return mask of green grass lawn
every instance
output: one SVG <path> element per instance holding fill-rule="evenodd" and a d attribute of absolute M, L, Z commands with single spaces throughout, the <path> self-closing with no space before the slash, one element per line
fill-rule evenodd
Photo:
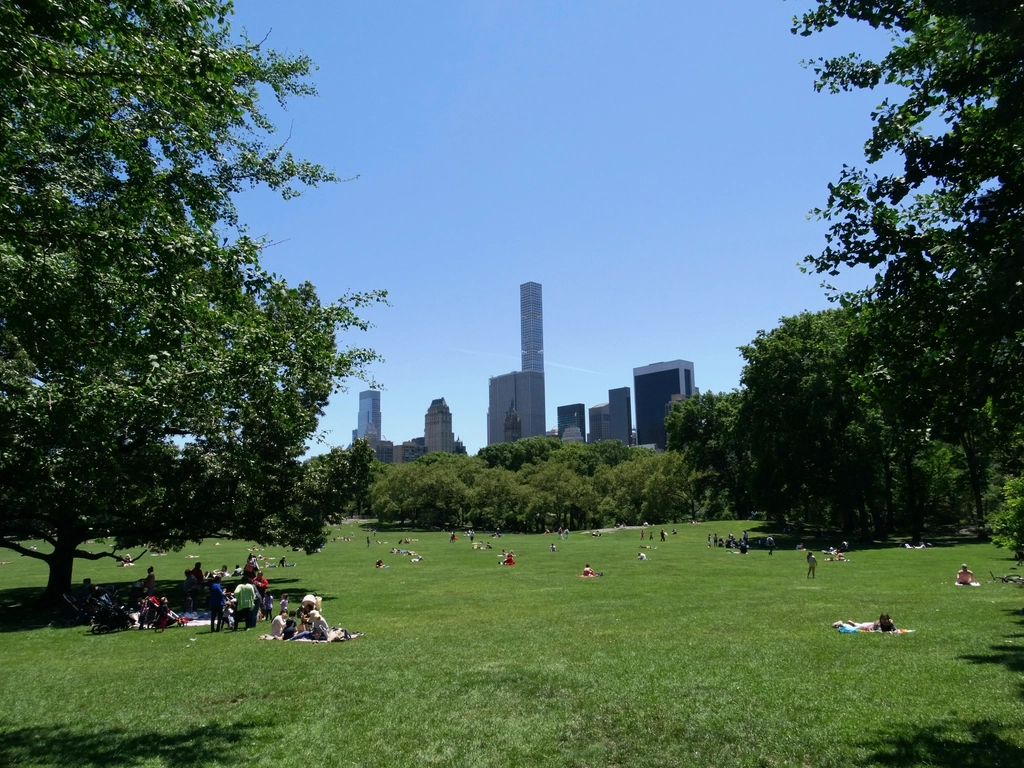
<path fill-rule="evenodd" d="M 331 543 L 317 556 L 295 555 L 296 568 L 268 570 L 275 596 L 287 590 L 294 601 L 308 590 L 323 595 L 327 621 L 366 634 L 353 642 L 320 645 L 258 641 L 256 632 L 209 634 L 205 627 L 91 636 L 86 629 L 39 627 L 49 620 L 21 607 L 46 582 L 43 566 L 23 557 L 0 569 L 0 766 L 227 765 L 320 766 L 843 766 L 855 765 L 1024 766 L 1024 589 L 987 581 L 989 572 L 1011 573 L 1008 554 L 987 544 L 962 543 L 918 551 L 891 547 L 852 552 L 849 564 L 819 561 L 816 580 L 805 579 L 804 553 L 789 548 L 740 556 L 704 547 L 707 533 L 741 533 L 738 524 L 685 525 L 637 562 L 638 531 L 621 531 L 601 536 L 503 536 L 492 551 L 472 551 L 465 537 L 450 545 L 444 533 L 411 533 L 423 563 L 387 553 L 400 534 L 379 532 L 381 544 L 366 548 L 364 530 L 344 527 L 356 541 Z M 146 556 L 130 571 L 108 562 L 81 562 L 75 576 L 103 583 L 142 578 L 150 564 L 175 600 L 188 553 L 200 555 L 205 568 L 244 561 L 244 544 L 208 542 L 165 557 Z M 840 634 L 829 625 L 838 619 L 868 620 L 885 611 L 914 635 Z M 980 588 L 954 588 L 954 573 L 965 560 L 983 583 Z M 518 564 L 510 569 L 496 565 L 501 548 L 515 548 Z M 575 578 L 587 562 L 606 575 L 596 580 Z M 392 567 L 373 569 L 378 556 Z"/>

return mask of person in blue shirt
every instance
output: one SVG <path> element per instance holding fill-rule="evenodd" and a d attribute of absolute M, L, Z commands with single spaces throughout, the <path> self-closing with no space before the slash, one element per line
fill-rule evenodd
<path fill-rule="evenodd" d="M 211 614 L 210 622 L 211 632 L 220 632 L 223 624 L 224 617 L 223 613 L 226 600 L 225 596 L 221 583 L 221 578 L 218 574 L 214 579 L 210 586 L 208 597 L 208 604 Z"/>

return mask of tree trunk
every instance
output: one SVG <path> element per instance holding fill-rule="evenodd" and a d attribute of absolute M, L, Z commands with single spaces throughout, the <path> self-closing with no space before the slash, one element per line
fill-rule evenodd
<path fill-rule="evenodd" d="M 49 566 L 49 574 L 46 588 L 37 605 L 42 608 L 51 608 L 59 606 L 63 595 L 71 590 L 76 544 L 68 544 L 59 538 L 54 552 L 44 558 Z"/>
<path fill-rule="evenodd" d="M 905 449 L 904 462 L 904 470 L 906 474 L 906 484 L 913 541 L 918 542 L 923 538 L 923 523 L 920 504 L 917 497 L 917 492 L 914 474 L 914 466 L 912 452 Z"/>
<path fill-rule="evenodd" d="M 884 525 L 886 532 L 893 530 L 894 526 L 893 480 L 892 460 L 888 452 L 884 452 L 882 458 L 884 485 L 884 506 L 885 512 L 884 521 Z"/>
<path fill-rule="evenodd" d="M 859 516 L 861 532 L 861 539 L 862 543 L 869 543 L 871 539 L 869 515 L 864 494 L 862 490 L 859 495 Z"/>
<path fill-rule="evenodd" d="M 978 538 L 984 538 L 984 513 L 981 482 L 981 474 L 977 452 L 970 434 L 966 431 L 960 435 L 960 443 L 964 451 L 975 507 L 975 522 Z"/>

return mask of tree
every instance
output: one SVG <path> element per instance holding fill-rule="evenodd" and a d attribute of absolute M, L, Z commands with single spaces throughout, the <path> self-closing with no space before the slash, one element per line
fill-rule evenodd
<path fill-rule="evenodd" d="M 349 450 L 334 448 L 326 453 L 311 457 L 302 464 L 301 479 L 297 488 L 294 514 L 295 526 L 306 525 L 312 534 L 319 535 L 326 525 L 337 525 L 349 513 L 361 516 L 369 510 L 369 491 L 375 472 L 376 458 L 373 450 L 365 439 L 355 441 Z"/>
<path fill-rule="evenodd" d="M 1024 67 L 1024 14 L 1019 3 L 951 0 L 818 0 L 817 7 L 795 20 L 793 32 L 808 36 L 846 20 L 865 22 L 891 36 L 893 47 L 879 62 L 853 54 L 816 62 L 816 88 L 834 92 L 887 86 L 889 94 L 872 113 L 873 129 L 864 149 L 870 166 L 890 168 L 894 158 L 902 168 L 881 173 L 845 166 L 818 215 L 830 223 L 825 251 L 807 259 L 819 271 L 835 275 L 842 266 L 866 265 L 878 271 L 875 282 L 858 296 L 844 297 L 858 310 L 870 305 L 878 351 L 875 377 L 902 394 L 925 398 L 929 405 L 943 393 L 954 393 L 946 404 L 952 415 L 978 412 L 991 399 L 995 415 L 1016 423 L 1022 405 L 1024 362 L 1024 225 L 1024 167 L 1019 161 L 1024 131 L 1024 101 L 1019 97 Z"/>
<path fill-rule="evenodd" d="M 553 460 L 527 466 L 520 474 L 528 491 L 523 520 L 529 529 L 537 532 L 562 526 L 577 529 L 586 527 L 594 512 L 597 502 L 591 478 L 574 472 L 568 465 Z"/>
<path fill-rule="evenodd" d="M 284 57 L 248 40 L 233 41 L 228 20 L 232 5 L 216 0 L 71 0 L 58 4 L 13 0 L 0 6 L 0 546 L 46 561 L 51 571 L 44 601 L 55 602 L 70 585 L 74 558 L 117 557 L 116 548 L 144 544 L 173 547 L 211 535 L 244 537 L 262 542 L 303 543 L 315 534 L 293 515 L 301 456 L 331 394 L 376 355 L 367 349 L 338 350 L 337 333 L 366 326 L 353 311 L 383 295 L 357 294 L 324 306 L 309 283 L 292 288 L 260 267 L 262 243 L 247 236 L 237 220 L 231 195 L 257 183 L 294 197 L 295 185 L 337 180 L 334 175 L 267 142 L 274 128 L 261 111 L 259 93 L 271 91 L 282 105 L 291 96 L 312 94 L 307 57 Z M 79 545 L 97 536 L 113 539 L 115 550 L 93 554 Z M 43 538 L 51 551 L 29 550 L 20 541 Z"/>
<path fill-rule="evenodd" d="M 1024 548 L 1024 478 L 1009 478 L 1004 487 L 1006 505 L 996 517 L 993 527 L 995 535 L 994 539 L 997 544 L 1017 550 Z"/>
<path fill-rule="evenodd" d="M 478 452 L 477 456 L 485 461 L 488 467 L 503 467 L 517 473 L 525 465 L 546 461 L 550 455 L 562 449 L 562 442 L 556 438 L 541 436 L 525 438 L 512 443 L 501 443 L 489 445 L 483 448 Z"/>
<path fill-rule="evenodd" d="M 502 467 L 497 467 L 490 469 L 485 469 L 478 475 L 471 491 L 472 522 L 475 526 L 511 529 L 522 520 L 529 492 L 521 483 L 517 474 Z"/>
<path fill-rule="evenodd" d="M 858 372 L 848 364 L 847 339 L 854 318 L 848 310 L 833 310 L 784 318 L 776 329 L 760 332 L 752 343 L 740 348 L 746 363 L 740 379 L 746 388 L 742 408 L 743 432 L 748 438 L 753 466 L 753 490 L 757 506 L 779 521 L 793 514 L 813 524 L 834 523 L 851 533 L 855 522 L 854 513 L 864 498 L 870 498 L 877 447 L 871 442 L 866 410 L 853 385 Z"/>
<path fill-rule="evenodd" d="M 645 449 L 637 449 L 634 456 L 631 460 L 620 463 L 613 467 L 602 467 L 594 477 L 594 485 L 600 497 L 598 508 L 603 523 L 622 523 L 630 525 L 637 525 L 643 522 L 643 513 L 647 484 L 654 470 L 656 457 L 652 451 Z"/>
<path fill-rule="evenodd" d="M 697 495 L 707 499 L 707 518 L 714 519 L 729 515 L 745 517 L 753 510 L 750 499 L 750 466 L 748 446 L 737 424 L 745 393 L 738 391 L 728 393 L 701 393 L 675 406 L 666 419 L 667 450 L 683 452 L 697 474 Z"/>
<path fill-rule="evenodd" d="M 708 493 L 700 472 L 695 469 L 684 453 L 672 451 L 658 456 L 652 473 L 645 484 L 642 511 L 642 520 L 654 524 L 685 519 L 694 520 L 704 518 L 708 503 Z"/>

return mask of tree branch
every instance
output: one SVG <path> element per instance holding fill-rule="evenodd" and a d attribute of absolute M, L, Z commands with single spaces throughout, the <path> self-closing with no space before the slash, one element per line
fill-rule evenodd
<path fill-rule="evenodd" d="M 49 557 L 49 555 L 45 553 L 41 553 L 35 550 L 30 549 L 21 545 L 16 542 L 7 540 L 0 540 L 0 546 L 14 551 L 19 553 L 23 556 L 27 556 L 46 561 Z"/>
<path fill-rule="evenodd" d="M 120 562 L 124 562 L 123 556 L 118 555 L 114 552 L 105 552 L 93 553 L 79 549 L 75 549 L 74 554 L 75 558 L 91 560 L 99 560 L 107 557 L 118 560 Z M 149 550 L 145 548 L 133 561 L 140 558 Z"/>

